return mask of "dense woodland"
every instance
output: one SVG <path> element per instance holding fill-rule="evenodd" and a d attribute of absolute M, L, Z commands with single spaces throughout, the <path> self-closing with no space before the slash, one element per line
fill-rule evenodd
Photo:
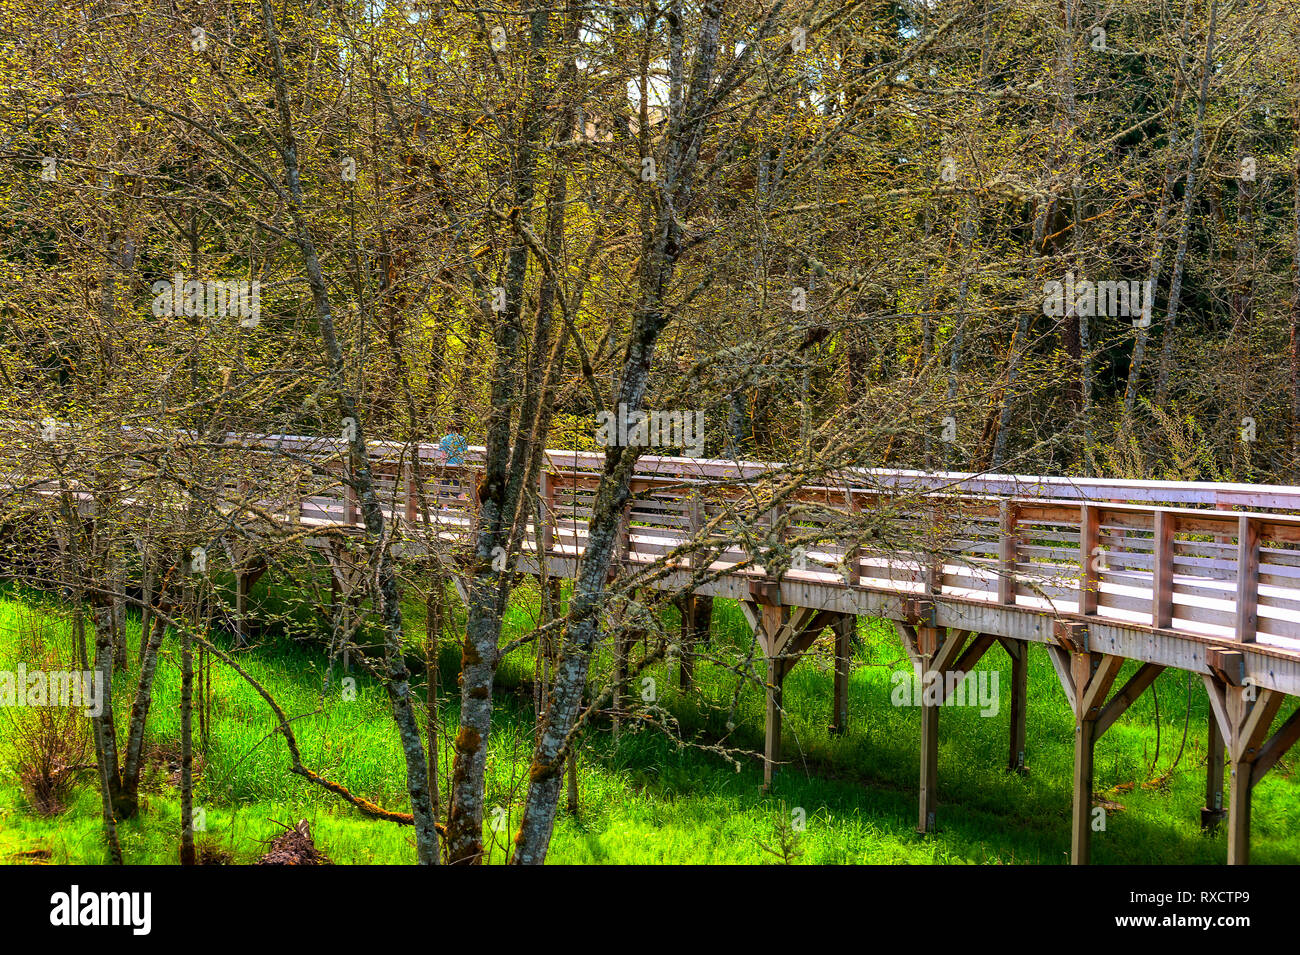
<path fill-rule="evenodd" d="M 232 605 L 222 581 L 193 573 L 191 548 L 230 533 L 230 485 L 247 501 L 275 499 L 289 476 L 351 487 L 366 529 L 357 547 L 365 571 L 357 621 L 334 618 L 319 652 L 351 651 L 384 687 L 404 759 L 406 805 L 381 806 L 307 766 L 271 693 L 291 772 L 384 825 L 410 826 L 421 863 L 480 860 L 496 671 L 510 653 L 545 660 L 535 688 L 538 724 L 512 861 L 541 863 L 565 797 L 566 758 L 609 682 L 601 649 L 646 602 L 608 575 L 631 471 L 644 448 L 608 447 L 582 572 L 564 611 L 534 639 L 502 636 L 514 579 L 492 559 L 520 549 L 545 448 L 597 449 L 597 414 L 618 407 L 702 412 L 707 457 L 791 462 L 783 488 L 845 466 L 1289 484 L 1300 467 L 1300 11 L 1291 0 L 905 0 L 837 3 L 704 0 L 499 6 L 300 0 L 57 4 L 0 0 L 0 419 L 0 467 L 11 477 L 41 475 L 62 493 L 0 500 L 8 577 L 69 600 L 78 654 L 97 670 L 133 667 L 118 709 L 92 721 L 106 840 L 134 813 L 155 664 L 174 644 L 183 662 L 182 735 L 188 781 L 207 669 L 241 666 L 222 624 Z M 473 546 L 427 545 L 437 559 L 412 561 L 397 552 L 366 456 L 367 441 L 434 442 L 453 432 L 484 451 Z M 335 470 L 286 455 L 251 467 L 222 444 L 227 432 L 339 438 Z M 301 602 L 331 606 L 299 534 L 269 526 L 248 544 L 300 587 Z M 1051 309 L 1048 286 L 1049 282 L 1151 283 L 1150 310 L 1128 315 L 1084 295 Z M 215 306 L 187 282 L 256 284 L 256 313 Z M 459 699 L 457 725 L 441 725 L 422 693 L 438 679 Z M 458 647 L 459 673 L 437 673 L 439 641 Z M 121 604 L 141 617 L 140 646 L 127 646 Z M 890 522 L 864 514 L 861 533 L 890 541 Z M 402 613 L 423 606 L 429 634 L 413 637 Z M 60 548 L 32 547 L 36 526 L 55 529 Z M 287 611 L 275 639 L 308 638 Z M 182 817 L 182 859 L 194 857 L 192 829 Z M 93 520 L 75 503 L 74 488 L 95 499 Z"/>

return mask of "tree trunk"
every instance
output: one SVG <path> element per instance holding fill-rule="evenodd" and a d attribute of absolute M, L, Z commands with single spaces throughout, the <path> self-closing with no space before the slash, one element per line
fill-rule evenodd
<path fill-rule="evenodd" d="M 304 219 L 302 190 L 283 57 L 269 0 L 261 0 L 263 23 L 270 53 L 276 104 L 282 126 L 280 148 L 296 242 L 300 250 L 331 377 L 340 423 L 350 420 L 354 425 L 349 449 L 349 482 L 356 494 L 368 539 L 377 552 L 371 556 L 377 564 L 375 575 L 384 637 L 385 683 L 404 755 L 419 863 L 436 865 L 441 858 L 429 787 L 429 771 L 419 727 L 413 709 L 410 675 L 403 656 L 403 630 L 399 588 L 388 545 L 385 520 L 370 470 L 363 418 L 356 397 L 346 385 L 346 370 L 342 348 L 338 340 L 327 286 L 313 240 Z"/>
<path fill-rule="evenodd" d="M 606 449 L 605 462 L 588 527 L 588 537 L 565 628 L 564 653 L 556 671 L 542 740 L 533 753 L 529 790 L 512 860 L 513 864 L 542 864 L 550 839 L 572 730 L 578 715 L 592 655 L 601 636 L 600 611 L 623 512 L 631 496 L 629 486 L 639 452 L 635 447 L 612 446 Z M 706 0 L 689 90 L 681 114 L 670 117 L 666 137 L 664 201 L 656 208 L 655 232 L 641 261 L 641 295 L 625 354 L 618 403 L 631 411 L 642 410 L 656 343 L 673 315 L 666 298 L 680 251 L 681 221 L 687 217 L 703 129 L 720 90 L 710 93 L 717 56 L 722 9 L 721 0 Z"/>
<path fill-rule="evenodd" d="M 189 621 L 181 629 L 180 635 L 181 649 L 181 690 L 180 713 L 181 747 L 181 803 L 180 816 L 181 832 L 180 865 L 194 865 L 196 861 L 194 839 L 193 800 L 193 749 L 192 740 L 193 656 Z"/>
<path fill-rule="evenodd" d="M 1213 65 L 1218 0 L 1212 0 L 1200 90 L 1182 212 L 1183 218 L 1178 249 L 1175 257 L 1163 334 L 1162 353 L 1157 379 L 1156 403 L 1163 408 L 1167 400 L 1169 375 L 1171 369 L 1177 319 L 1197 181 L 1197 170 L 1203 140 L 1204 120 Z"/>

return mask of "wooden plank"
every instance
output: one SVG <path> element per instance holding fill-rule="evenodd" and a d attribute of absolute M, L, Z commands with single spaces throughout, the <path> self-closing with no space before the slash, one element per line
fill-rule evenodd
<path fill-rule="evenodd" d="M 1229 739 L 1234 735 L 1234 727 L 1227 707 L 1226 688 L 1223 682 L 1215 677 L 1207 674 L 1202 676 L 1203 681 L 1210 704 L 1211 715 L 1218 727 L 1222 738 Z"/>

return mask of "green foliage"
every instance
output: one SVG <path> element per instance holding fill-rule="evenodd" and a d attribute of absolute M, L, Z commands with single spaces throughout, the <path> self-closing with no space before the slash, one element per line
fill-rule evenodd
<path fill-rule="evenodd" d="M 752 684 L 742 688 L 733 731 L 725 727 L 736 676 L 707 662 L 696 667 L 697 689 L 687 696 L 673 689 L 662 703 L 680 719 L 687 746 L 646 724 L 626 729 L 616 744 L 603 727 L 587 735 L 580 753 L 581 811 L 577 819 L 561 813 L 548 859 L 557 863 L 978 863 L 1061 863 L 1067 855 L 1072 721 L 1052 668 L 1040 654 L 1031 654 L 1028 776 L 1005 773 L 1009 681 L 1002 681 L 1001 716 L 985 718 L 970 708 L 944 708 L 941 723 L 939 832 L 925 838 L 915 834 L 918 710 L 890 705 L 891 676 L 910 668 L 890 627 L 867 628 L 850 683 L 850 732 L 834 737 L 827 732 L 832 676 L 825 658 L 813 653 L 786 681 L 788 764 L 769 795 L 760 795 L 761 763 L 751 756 L 735 764 L 704 748 L 723 738 L 752 752 L 761 748 L 762 696 Z M 218 668 L 214 673 L 212 748 L 198 759 L 195 804 L 205 809 L 206 829 L 196 839 L 201 855 L 253 862 L 285 823 L 307 817 L 319 846 L 337 863 L 410 862 L 415 854 L 408 829 L 366 819 L 288 772 L 283 747 L 259 698 L 233 674 Z M 1185 675 L 1170 672 L 1156 682 L 1161 704 L 1157 723 L 1154 698 L 1146 693 L 1097 746 L 1097 792 L 1124 809 L 1111 812 L 1108 830 L 1093 837 L 1096 862 L 1214 864 L 1224 859 L 1224 836 L 1199 833 L 1207 702 L 1197 686 L 1187 714 Z M 308 765 L 383 805 L 399 807 L 405 795 L 402 762 L 383 691 L 358 673 L 356 701 L 323 698 L 309 652 L 269 646 L 241 656 L 241 663 L 276 696 L 293 720 Z M 53 862 L 104 862 L 97 789 L 86 779 L 71 794 L 68 812 L 52 823 L 31 810 L 12 771 L 0 775 L 0 862 L 45 855 Z M 180 803 L 166 764 L 177 746 L 179 666 L 169 638 L 149 730 L 153 759 L 140 816 L 119 826 L 127 862 L 174 862 Z M 522 804 L 533 730 L 529 696 L 513 692 L 531 672 L 526 650 L 505 669 L 490 751 L 485 838 L 493 861 L 502 861 Z M 1300 862 L 1300 834 L 1287 821 L 1300 784 L 1286 760 L 1259 785 L 1255 796 L 1254 859 L 1262 863 Z M 0 661 L 14 662 L 33 615 L 42 617 L 55 640 L 65 622 L 56 603 L 39 607 L 8 597 L 0 603 Z M 718 602 L 714 640 L 742 645 L 748 638 L 738 608 Z M 508 614 L 507 633 L 527 627 L 534 609 L 524 598 Z M 666 663 L 650 670 L 663 687 L 675 686 L 674 668 Z M 445 725 L 455 725 L 456 701 L 446 697 L 439 708 Z M 994 649 L 981 666 L 1008 669 L 1001 649 Z M 14 740 L 0 720 L 0 754 L 12 751 Z M 506 824 L 494 832 L 491 809 L 500 806 Z M 791 814 L 802 808 L 807 828 L 798 832 Z M 1189 718 L 1186 745 L 1178 743 Z"/>

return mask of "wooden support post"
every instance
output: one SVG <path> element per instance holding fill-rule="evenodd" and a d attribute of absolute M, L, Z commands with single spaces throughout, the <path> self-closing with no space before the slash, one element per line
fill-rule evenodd
<path fill-rule="evenodd" d="M 1094 755 L 1096 742 L 1164 668 L 1158 664 L 1145 664 L 1108 703 L 1106 698 L 1124 661 L 1122 657 L 1088 651 L 1087 627 L 1068 623 L 1057 625 L 1057 645 L 1049 644 L 1048 650 L 1076 718 L 1073 785 L 1072 790 L 1071 865 L 1086 865 L 1090 860 L 1093 822 L 1092 799 L 1094 780 Z"/>
<path fill-rule="evenodd" d="M 936 813 L 937 767 L 939 716 L 939 706 L 937 701 L 932 701 L 925 691 L 926 681 L 931 672 L 931 664 L 939 648 L 940 632 L 938 628 L 923 626 L 917 628 L 918 647 L 924 670 L 920 675 L 922 696 L 921 708 L 919 810 L 917 831 L 923 833 L 934 832 Z"/>
<path fill-rule="evenodd" d="M 1223 803 L 1224 787 L 1225 743 L 1218 721 L 1211 712 L 1208 722 L 1206 769 L 1206 791 L 1205 804 L 1201 812 L 1201 828 L 1209 832 L 1216 829 L 1226 814 Z"/>
<path fill-rule="evenodd" d="M 930 518 L 930 527 L 936 530 L 936 535 L 931 542 L 933 553 L 927 554 L 923 574 L 923 582 L 925 593 L 932 595 L 940 595 L 942 591 L 945 556 L 940 547 L 937 535 L 937 529 L 941 526 L 939 508 L 935 506 L 928 509 L 927 513 Z"/>
<path fill-rule="evenodd" d="M 1075 729 L 1074 768 L 1072 790 L 1071 865 L 1087 865 L 1090 860 L 1091 809 L 1094 777 L 1094 758 L 1096 737 L 1094 720 L 1077 719 Z"/>
<path fill-rule="evenodd" d="M 948 673 L 966 675 L 997 638 L 987 634 L 980 634 L 968 644 L 973 631 L 953 629 L 945 631 L 932 625 L 921 625 L 916 628 L 916 652 L 914 663 L 920 683 L 921 701 L 920 778 L 917 832 L 927 833 L 934 830 L 936 824 L 939 709 L 947 700 L 949 692 L 957 686 L 948 682 Z"/>
<path fill-rule="evenodd" d="M 143 661 L 146 646 L 149 640 L 153 618 L 154 584 L 154 561 L 151 554 L 142 550 L 141 556 L 142 590 L 141 613 L 141 638 L 138 655 L 138 660 Z"/>
<path fill-rule="evenodd" d="M 742 607 L 763 649 L 767 663 L 765 739 L 764 750 L 764 792 L 769 790 L 781 759 L 781 745 L 783 681 L 800 657 L 826 628 L 834 623 L 839 615 L 831 611 L 821 611 L 811 608 L 800 608 L 794 611 L 769 597 L 768 593 L 760 588 L 758 596 L 761 602 L 743 602 Z"/>
<path fill-rule="evenodd" d="M 114 669 L 125 669 L 127 665 L 126 616 L 126 578 L 124 561 L 114 553 L 108 560 L 109 586 L 111 595 L 109 599 L 114 661 Z"/>
<path fill-rule="evenodd" d="M 688 502 L 687 513 L 689 535 L 693 540 L 699 538 L 704 529 L 706 521 L 705 506 L 701 491 L 698 488 L 691 492 Z M 696 562 L 694 557 L 690 555 L 687 559 L 687 566 L 696 567 Z M 696 540 L 697 545 L 701 542 Z"/>
<path fill-rule="evenodd" d="M 999 505 L 999 555 L 997 583 L 998 603 L 1015 606 L 1017 593 L 1017 581 L 1016 583 L 1018 540 L 1016 527 L 1018 518 L 1017 508 L 1012 503 L 1004 501 Z"/>
<path fill-rule="evenodd" d="M 1097 567 L 1096 552 L 1099 546 L 1100 532 L 1100 511 L 1096 506 L 1086 504 L 1081 506 L 1080 539 L 1079 611 L 1081 615 L 1096 614 L 1098 608 L 1100 584 L 1100 572 Z"/>
<path fill-rule="evenodd" d="M 250 575 L 240 567 L 235 567 L 235 582 L 236 586 L 235 605 L 236 645 L 241 646 L 246 645 L 249 634 L 249 630 L 247 622 L 248 598 L 250 587 Z"/>
<path fill-rule="evenodd" d="M 861 564 L 862 550 L 860 543 L 855 540 L 847 546 L 844 559 L 846 571 L 845 582 L 850 587 L 857 587 L 861 580 Z M 861 503 L 856 496 L 849 490 L 848 495 L 851 514 L 857 515 L 861 509 Z"/>
<path fill-rule="evenodd" d="M 1238 545 L 1235 637 L 1239 643 L 1256 643 L 1260 553 L 1260 525 L 1246 515 L 1238 519 Z"/>
<path fill-rule="evenodd" d="M 1247 763 L 1234 759 L 1229 763 L 1229 801 L 1227 865 L 1249 865 L 1250 847 L 1250 831 L 1253 787 L 1251 783 L 1251 767 Z"/>
<path fill-rule="evenodd" d="M 544 467 L 540 474 L 538 491 L 540 504 L 542 525 L 540 536 L 542 553 L 538 555 L 538 568 L 546 567 L 549 561 L 549 557 L 554 547 L 554 512 L 555 490 L 553 477 Z"/>
<path fill-rule="evenodd" d="M 624 629 L 619 629 L 615 635 L 615 684 L 613 694 L 612 734 L 615 741 L 620 738 L 622 719 L 624 713 L 631 649 L 635 641 L 635 636 Z"/>
<path fill-rule="evenodd" d="M 1157 629 L 1170 628 L 1173 618 L 1173 546 L 1176 518 L 1166 510 L 1155 510 L 1154 517 L 1152 546 L 1153 560 L 1153 587 L 1152 626 Z"/>
<path fill-rule="evenodd" d="M 405 479 L 404 516 L 407 523 L 411 525 L 415 524 L 418 518 L 419 498 L 416 475 L 417 470 L 414 462 L 408 462 L 405 466 Z M 417 456 L 419 452 L 418 447 L 411 452 Z"/>
<path fill-rule="evenodd" d="M 763 791 L 769 791 L 781 760 L 781 741 L 783 708 L 783 683 L 786 672 L 786 661 L 780 657 L 779 635 L 789 616 L 789 609 L 780 605 L 764 604 L 759 607 L 759 638 L 767 659 Z"/>
<path fill-rule="evenodd" d="M 681 654 L 679 664 L 679 684 L 682 689 L 689 689 L 693 681 L 694 661 L 693 656 L 699 646 L 708 642 L 711 623 L 713 597 L 686 594 L 681 598 L 681 623 L 680 634 Z"/>
<path fill-rule="evenodd" d="M 764 773 L 763 790 L 770 791 L 781 758 L 781 744 L 783 705 L 783 682 L 785 674 L 785 660 L 767 657 L 764 762 Z"/>
<path fill-rule="evenodd" d="M 305 498 L 305 486 L 309 472 L 305 467 L 299 466 L 291 469 L 292 481 L 289 489 L 288 516 L 291 523 L 297 525 L 302 523 Z"/>
<path fill-rule="evenodd" d="M 1028 644 L 1006 638 L 998 638 L 1011 660 L 1011 686 L 1008 772 L 1026 773 L 1026 755 Z"/>
<path fill-rule="evenodd" d="M 927 833 L 934 831 L 936 822 L 937 759 L 939 720 L 939 705 L 928 703 L 923 698 L 921 709 L 921 737 L 920 778 L 918 832 Z"/>
<path fill-rule="evenodd" d="M 355 489 L 351 483 L 345 483 L 344 488 L 345 510 L 345 523 L 349 525 L 355 525 L 359 520 L 359 513 L 357 493 Z"/>
<path fill-rule="evenodd" d="M 1240 686 L 1227 685 L 1220 678 L 1205 676 L 1212 709 L 1223 733 L 1229 758 L 1228 865 L 1247 865 L 1250 858 L 1250 830 L 1253 787 L 1300 736 L 1300 716 L 1294 714 L 1270 739 L 1269 729 L 1284 699 L 1283 693 L 1261 689 L 1246 681 Z"/>
<path fill-rule="evenodd" d="M 618 570 L 628 564 L 631 551 L 631 532 L 630 528 L 631 500 L 622 509 L 616 531 L 614 559 L 610 562 L 610 575 L 611 579 L 617 574 Z"/>
<path fill-rule="evenodd" d="M 695 598 L 688 592 L 679 599 L 680 615 L 679 640 L 680 651 L 679 662 L 679 687 L 684 690 L 689 689 L 692 682 L 693 672 L 693 662 L 692 658 L 694 639 L 694 627 L 693 623 L 694 603 Z"/>
<path fill-rule="evenodd" d="M 848 725 L 848 692 L 850 667 L 854 637 L 856 633 L 857 617 L 850 614 L 843 614 L 837 618 L 834 626 L 835 632 L 835 668 L 833 709 L 830 732 L 836 735 L 846 733 Z"/>

